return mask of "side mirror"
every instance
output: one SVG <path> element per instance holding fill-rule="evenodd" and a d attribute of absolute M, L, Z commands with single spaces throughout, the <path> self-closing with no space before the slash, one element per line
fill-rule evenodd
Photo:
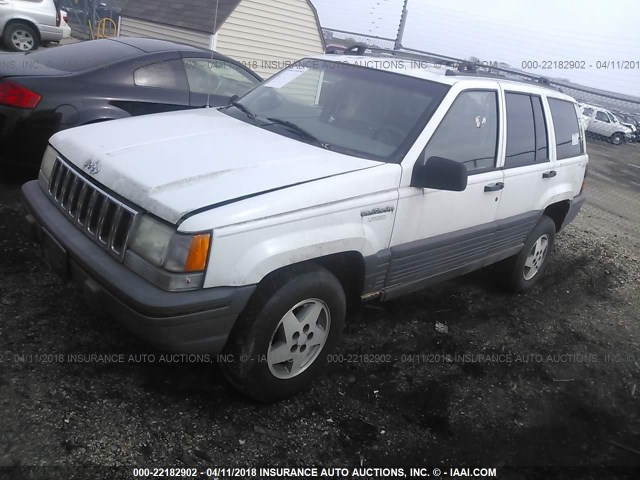
<path fill-rule="evenodd" d="M 234 94 L 234 95 L 230 97 L 228 101 L 228 105 L 232 105 L 235 102 L 240 98 L 238 95 Z"/>
<path fill-rule="evenodd" d="M 414 167 L 411 184 L 412 187 L 423 188 L 430 188 L 439 190 L 454 191 L 463 191 L 467 188 L 468 176 L 466 166 L 459 162 L 440 157 L 433 156 L 426 160 L 420 159 Z"/>

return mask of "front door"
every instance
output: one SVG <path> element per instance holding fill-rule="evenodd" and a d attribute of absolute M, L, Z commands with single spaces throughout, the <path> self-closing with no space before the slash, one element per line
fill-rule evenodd
<path fill-rule="evenodd" d="M 404 186 L 400 188 L 397 215 L 391 242 L 391 258 L 386 284 L 387 298 L 424 285 L 433 279 L 460 274 L 477 266 L 484 261 L 494 238 L 496 217 L 501 199 L 504 182 L 502 169 L 497 168 L 500 108 L 498 87 L 460 92 L 430 139 L 419 161 L 424 161 L 433 156 L 448 158 L 466 164 L 469 175 L 468 186 L 464 192 L 441 191 Z M 412 175 L 408 170 L 403 175 Z"/>
<path fill-rule="evenodd" d="M 592 119 L 589 130 L 596 134 L 608 137 L 612 135 L 615 129 L 610 118 L 604 111 L 600 110 L 596 110 L 595 115 Z"/>

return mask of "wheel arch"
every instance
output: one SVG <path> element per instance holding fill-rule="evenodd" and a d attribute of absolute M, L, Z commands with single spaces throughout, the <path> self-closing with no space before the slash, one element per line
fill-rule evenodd
<path fill-rule="evenodd" d="M 361 253 L 357 251 L 347 251 L 310 259 L 281 267 L 269 273 L 262 279 L 258 285 L 265 283 L 275 276 L 287 271 L 307 267 L 319 266 L 327 270 L 337 278 L 344 290 L 348 308 L 353 308 L 360 304 L 360 297 L 364 288 L 365 266 L 364 259 Z"/>
<path fill-rule="evenodd" d="M 6 29 L 12 25 L 17 24 L 24 24 L 32 28 L 35 32 L 38 38 L 38 42 L 42 42 L 40 31 L 36 23 L 32 20 L 26 18 L 16 17 L 10 19 L 4 24 L 3 29 L 3 37 Z"/>
<path fill-rule="evenodd" d="M 545 215 L 552 219 L 556 226 L 556 232 L 559 232 L 569 211 L 570 205 L 570 200 L 564 200 L 559 202 L 554 203 L 546 207 L 543 213 Z"/>

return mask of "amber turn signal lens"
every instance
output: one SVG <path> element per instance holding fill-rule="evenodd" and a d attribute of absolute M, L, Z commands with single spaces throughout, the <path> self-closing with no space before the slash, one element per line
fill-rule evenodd
<path fill-rule="evenodd" d="M 200 234 L 193 237 L 191 243 L 188 256 L 185 265 L 184 272 L 196 272 L 205 270 L 210 244 L 210 234 Z"/>

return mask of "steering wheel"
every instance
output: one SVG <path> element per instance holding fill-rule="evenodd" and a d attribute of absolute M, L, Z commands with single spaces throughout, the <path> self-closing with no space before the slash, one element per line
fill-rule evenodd
<path fill-rule="evenodd" d="M 399 145 L 403 141 L 406 136 L 406 132 L 394 126 L 386 125 L 378 128 L 373 131 L 372 138 L 386 144 L 392 145 L 394 144 Z"/>

